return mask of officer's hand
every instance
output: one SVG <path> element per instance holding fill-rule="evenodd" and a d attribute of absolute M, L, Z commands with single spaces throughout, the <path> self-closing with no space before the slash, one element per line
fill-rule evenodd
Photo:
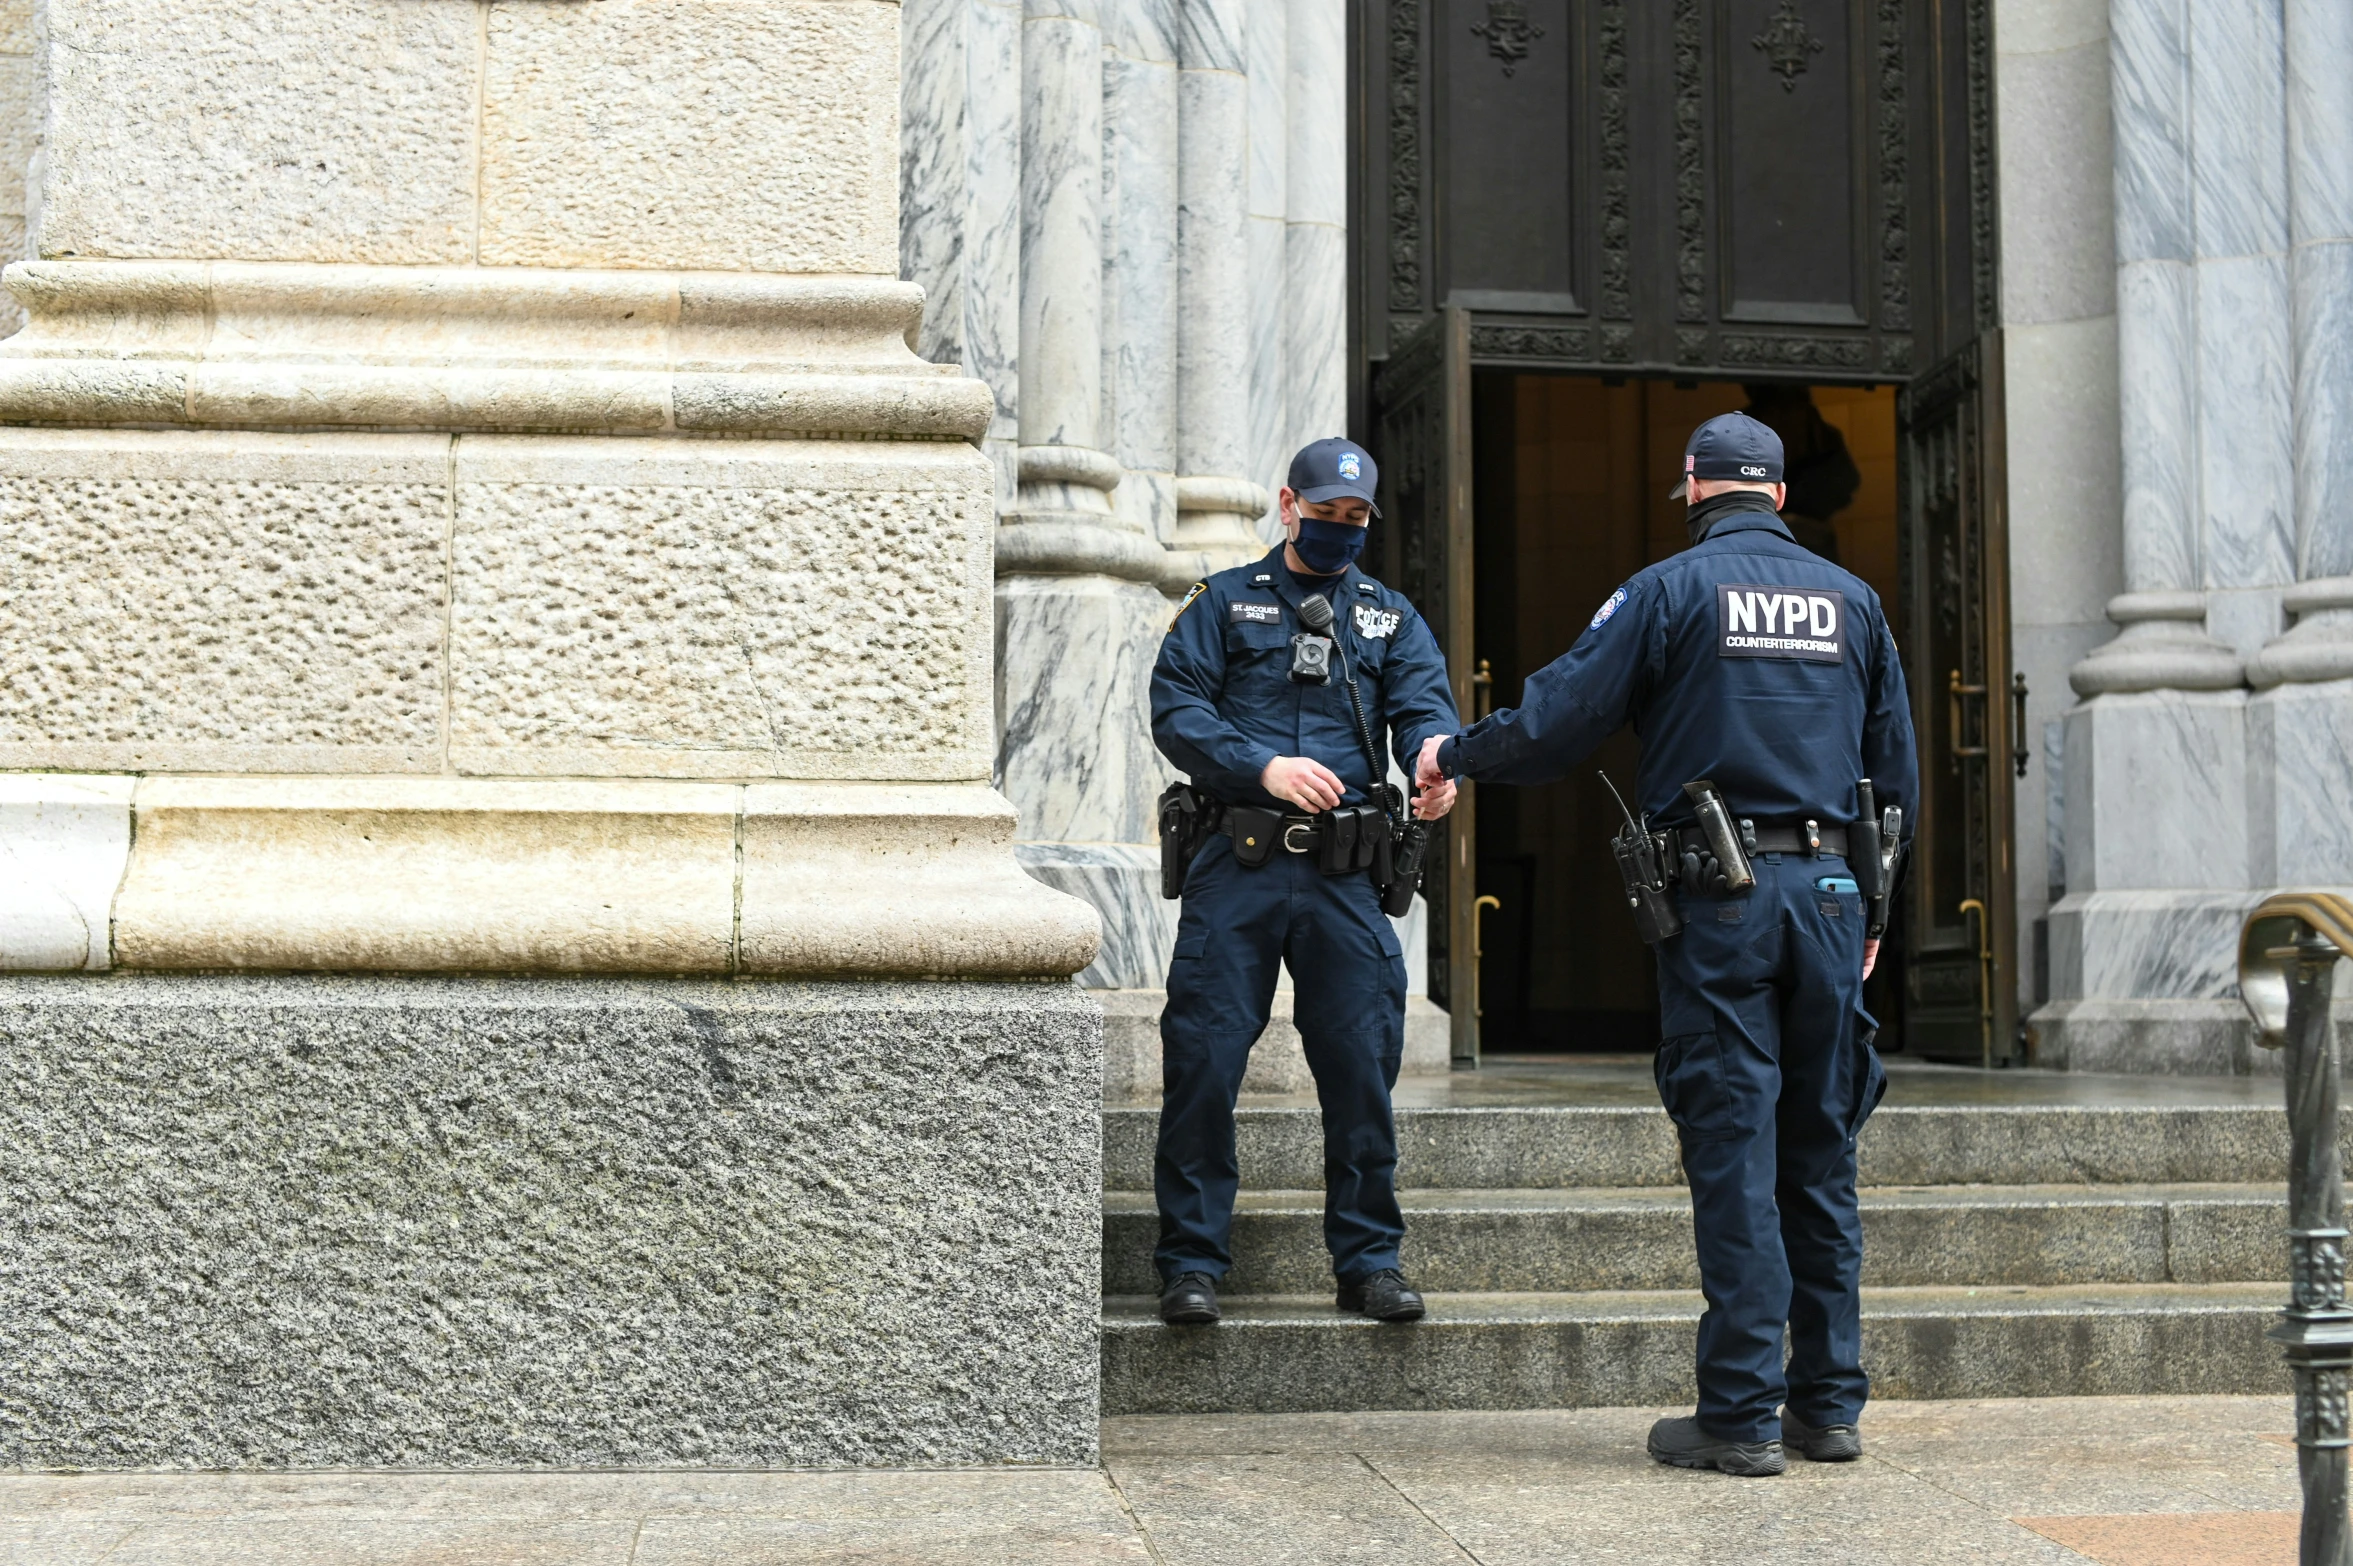
<path fill-rule="evenodd" d="M 1440 819 L 1450 811 L 1456 799 L 1457 787 L 1453 780 L 1443 780 L 1435 785 L 1422 787 L 1414 798 L 1414 814 L 1424 821 Z"/>
<path fill-rule="evenodd" d="M 1865 943 L 1863 966 L 1863 978 L 1868 979 L 1874 970 L 1881 943 L 1878 938 L 1868 938 Z"/>
<path fill-rule="evenodd" d="M 1438 752 L 1443 742 L 1444 736 L 1432 736 L 1426 740 L 1417 759 L 1414 783 L 1416 788 L 1426 790 L 1445 783 L 1449 789 L 1449 802 L 1451 802 L 1451 782 L 1442 776 L 1438 764 Z"/>
<path fill-rule="evenodd" d="M 1344 797 L 1344 785 L 1332 771 L 1310 758 L 1277 756 L 1262 772 L 1261 783 L 1268 793 L 1311 813 L 1336 807 Z"/>

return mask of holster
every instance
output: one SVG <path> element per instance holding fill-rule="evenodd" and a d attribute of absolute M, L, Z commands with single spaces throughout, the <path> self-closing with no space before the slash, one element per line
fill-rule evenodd
<path fill-rule="evenodd" d="M 1166 788 L 1158 798 L 1161 862 L 1161 888 L 1164 899 L 1180 899 L 1190 864 L 1216 825 L 1220 805 L 1214 797 L 1181 781 Z"/>

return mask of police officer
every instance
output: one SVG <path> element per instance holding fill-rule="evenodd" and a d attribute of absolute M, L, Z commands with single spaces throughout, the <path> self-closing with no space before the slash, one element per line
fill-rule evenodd
<path fill-rule="evenodd" d="M 1524 703 L 1424 749 L 1420 775 L 1531 785 L 1559 779 L 1629 718 L 1643 740 L 1638 792 L 1653 828 L 1672 832 L 1683 931 L 1656 944 L 1662 1027 L 1655 1079 L 1680 1136 L 1706 1306 L 1697 1337 L 1697 1416 L 1659 1420 L 1647 1443 L 1657 1461 L 1751 1476 L 1783 1472 L 1785 1441 L 1818 1462 L 1854 1459 L 1868 1382 L 1859 1362 L 1859 1228 L 1853 1139 L 1885 1088 L 1860 990 L 1878 952 L 1846 853 L 1863 780 L 1912 821 L 1918 772 L 1903 676 L 1880 602 L 1860 579 L 1799 547 L 1781 519 L 1783 445 L 1768 426 L 1737 412 L 1702 423 L 1685 449 L 1688 549 L 1637 574 L 1602 604 L 1571 650 L 1526 681 Z M 1753 887 L 1712 852 L 1690 783 L 1712 780 L 1728 836 L 1745 826 Z"/>
<path fill-rule="evenodd" d="M 1390 763 L 1375 756 L 1392 733 L 1400 766 L 1458 725 L 1437 641 L 1407 601 L 1357 569 L 1378 477 L 1372 456 L 1346 439 L 1320 439 L 1295 455 L 1279 503 L 1287 542 L 1258 561 L 1196 583 L 1165 637 L 1151 683 L 1153 731 L 1160 751 L 1189 776 L 1216 825 L 1183 875 L 1181 912 L 1162 1021 L 1164 1096 L 1155 1164 L 1163 1320 L 1194 1325 L 1217 1322 L 1238 1179 L 1232 1115 L 1249 1052 L 1267 1023 L 1280 964 L 1287 963 L 1295 983 L 1295 1017 L 1323 1107 L 1327 1238 L 1342 1308 L 1390 1322 L 1417 1319 L 1424 1306 L 1399 1269 L 1403 1222 L 1393 1188 L 1397 1149 L 1389 1095 L 1400 1067 L 1406 979 L 1398 941 L 1361 854 L 1330 834 L 1345 826 L 1365 846 L 1388 827 L 1375 791 Z M 1452 807 L 1454 786 L 1441 780 L 1419 791 L 1413 811 L 1432 820 Z M 1298 645 L 1323 623 L 1327 647 Z"/>

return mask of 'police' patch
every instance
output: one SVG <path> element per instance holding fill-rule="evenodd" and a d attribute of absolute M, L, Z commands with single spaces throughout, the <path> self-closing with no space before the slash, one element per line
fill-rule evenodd
<path fill-rule="evenodd" d="M 1229 624 L 1280 624 L 1283 617 L 1279 604 L 1236 601 L 1229 604 Z"/>
<path fill-rule="evenodd" d="M 1589 629 L 1597 629 L 1608 621 L 1627 602 L 1627 594 L 1624 588 L 1620 588 L 1596 611 L 1589 625 Z"/>
<path fill-rule="evenodd" d="M 1847 608 L 1843 593 L 1834 590 L 1793 588 L 1750 584 L 1718 584 L 1719 657 L 1760 658 L 1842 663 Z"/>
<path fill-rule="evenodd" d="M 1368 604 L 1357 604 L 1353 611 L 1355 626 L 1360 636 L 1367 638 L 1388 638 L 1398 629 L 1402 618 L 1400 611 L 1379 608 Z"/>
<path fill-rule="evenodd" d="M 1168 628 L 1171 633 L 1175 631 L 1177 623 L 1192 603 L 1206 591 L 1206 582 L 1196 582 L 1192 587 L 1173 615 Z"/>
<path fill-rule="evenodd" d="M 1342 479 L 1353 482 L 1361 478 L 1361 461 L 1355 452 L 1343 452 L 1338 459 L 1338 473 Z"/>

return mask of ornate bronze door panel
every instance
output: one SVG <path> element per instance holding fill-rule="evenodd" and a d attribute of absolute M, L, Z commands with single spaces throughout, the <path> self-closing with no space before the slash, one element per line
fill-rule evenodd
<path fill-rule="evenodd" d="M 2015 909 L 2011 822 L 2016 748 L 2024 738 L 2014 732 L 2002 474 L 2000 470 L 2001 337 L 1990 333 L 1907 386 L 1898 403 L 1905 524 L 1899 543 L 1908 598 L 1898 621 L 1921 753 L 1922 800 L 1904 908 L 1904 1035 L 1910 1052 L 1990 1064 L 2010 1059 L 2016 1023 Z"/>
<path fill-rule="evenodd" d="M 1457 709 L 1467 720 L 1473 709 L 1472 439 L 1469 312 L 1453 307 L 1435 314 L 1404 342 L 1376 383 L 1382 513 L 1377 548 L 1382 576 L 1406 594 L 1432 627 L 1445 654 Z M 1423 893 L 1429 908 L 1429 988 L 1434 1001 L 1449 1011 L 1453 1060 L 1458 1069 L 1476 1066 L 1479 1050 L 1477 1008 L 1476 789 L 1465 783 L 1453 811 L 1433 837 Z"/>

